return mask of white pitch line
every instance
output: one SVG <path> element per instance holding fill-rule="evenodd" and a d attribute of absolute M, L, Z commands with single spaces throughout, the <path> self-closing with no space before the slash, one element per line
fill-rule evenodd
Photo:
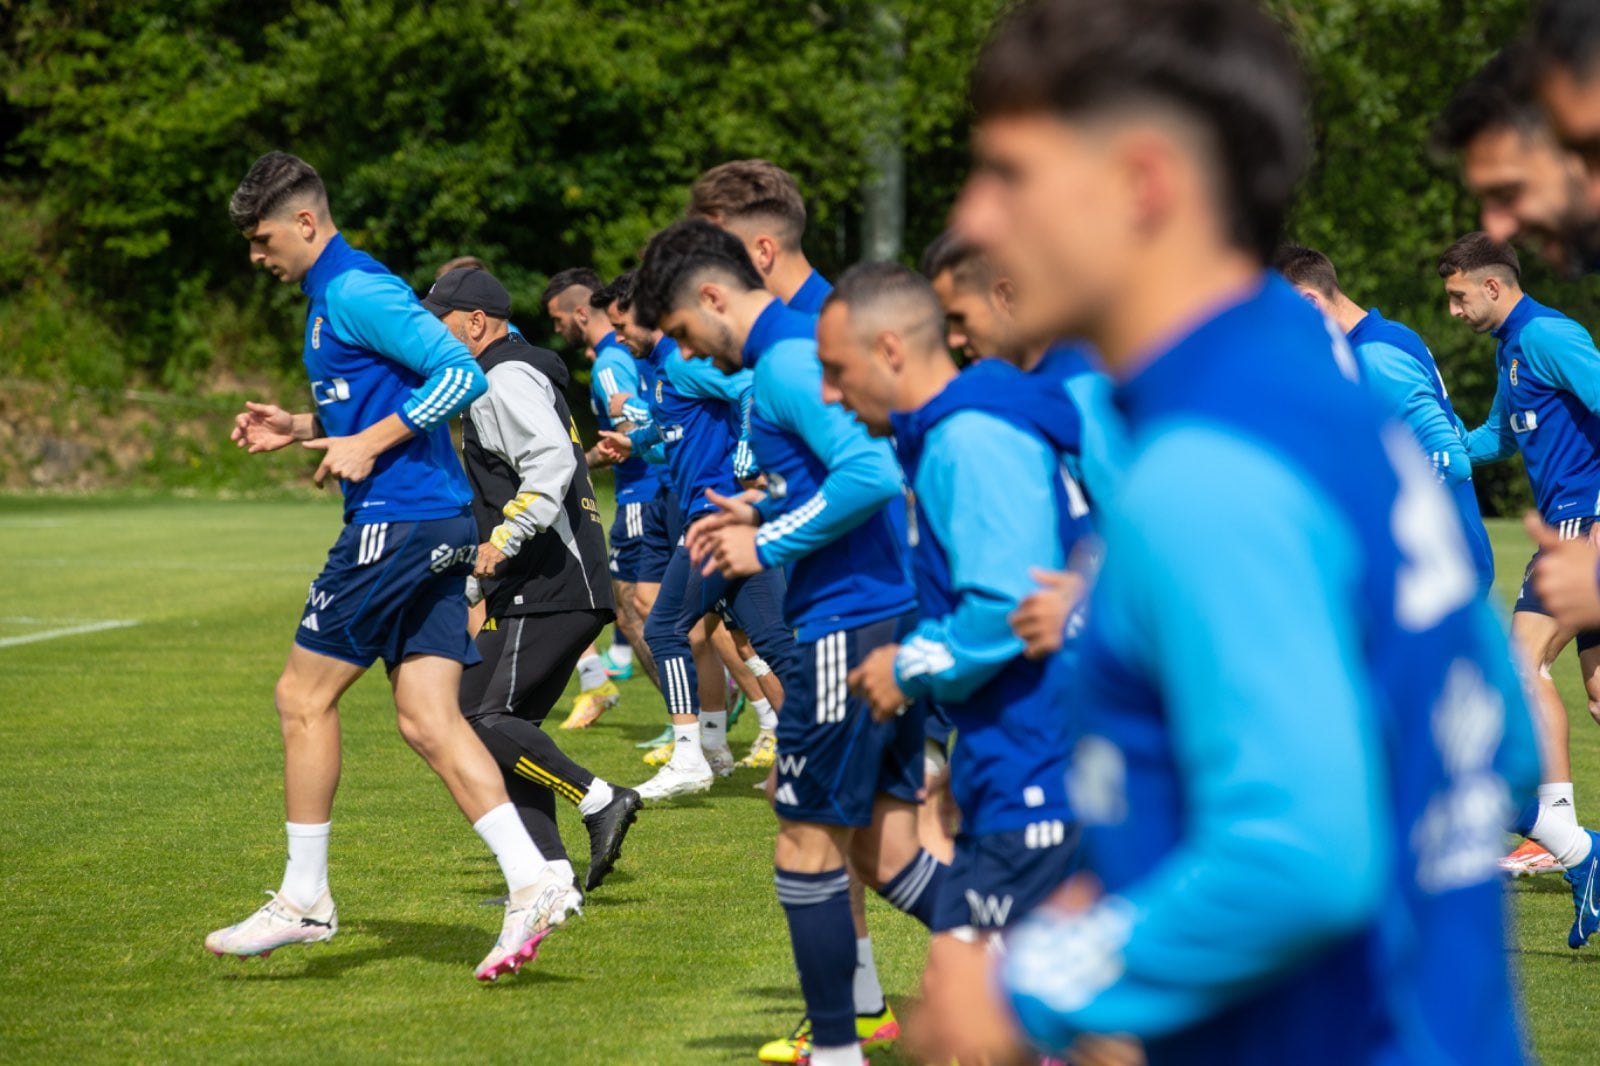
<path fill-rule="evenodd" d="M 60 628 L 14 637 L 0 639 L 0 648 L 12 647 L 64 637 L 135 626 L 140 623 L 136 620 L 108 620 L 87 624 Z"/>

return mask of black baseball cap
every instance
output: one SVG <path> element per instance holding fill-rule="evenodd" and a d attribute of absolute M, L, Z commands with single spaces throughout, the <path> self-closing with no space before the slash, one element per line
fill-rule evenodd
<path fill-rule="evenodd" d="M 437 280 L 421 301 L 424 307 L 441 318 L 453 310 L 471 311 L 480 310 L 491 317 L 509 320 L 512 310 L 511 297 L 505 287 L 487 271 L 476 268 L 461 268 L 447 273 Z"/>

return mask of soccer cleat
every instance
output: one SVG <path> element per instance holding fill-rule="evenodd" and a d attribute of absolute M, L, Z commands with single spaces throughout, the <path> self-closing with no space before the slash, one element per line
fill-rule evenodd
<path fill-rule="evenodd" d="M 776 739 L 775 732 L 770 730 L 761 730 L 755 739 L 748 755 L 737 763 L 737 767 L 744 768 L 768 769 L 774 764 L 776 757 Z"/>
<path fill-rule="evenodd" d="M 630 660 L 625 664 L 620 665 L 614 662 L 608 649 L 601 657 L 608 678 L 614 681 L 626 681 L 632 678 L 634 671 L 634 660 Z"/>
<path fill-rule="evenodd" d="M 640 799 L 648 801 L 660 800 L 703 792 L 710 789 L 715 779 L 715 775 L 708 766 L 687 770 L 669 763 L 660 770 L 648 781 L 640 785 L 636 791 Z"/>
<path fill-rule="evenodd" d="M 584 892 L 590 892 L 599 886 L 614 867 L 620 856 L 623 842 L 631 826 L 635 823 L 642 801 L 638 793 L 626 787 L 616 786 L 612 801 L 599 811 L 582 819 L 590 837 L 590 863 L 585 877 Z"/>
<path fill-rule="evenodd" d="M 533 884 L 513 894 L 507 905 L 501 933 L 494 946 L 474 972 L 479 981 L 491 982 L 508 973 L 514 973 L 537 956 L 538 945 L 554 929 L 564 924 L 572 915 L 581 914 L 582 897 L 571 883 L 547 867 Z"/>
<path fill-rule="evenodd" d="M 718 777 L 726 777 L 732 774 L 736 764 L 733 752 L 725 745 L 719 748 L 711 749 L 702 749 L 705 757 L 714 774 Z"/>
<path fill-rule="evenodd" d="M 671 739 L 643 755 L 643 760 L 647 765 L 659 767 L 667 765 L 671 760 L 675 747 L 675 742 Z"/>
<path fill-rule="evenodd" d="M 583 693 L 574 700 L 572 711 L 559 728 L 563 729 L 582 729 L 590 726 L 620 701 L 621 694 L 615 683 L 609 679 L 601 685 L 587 692 Z"/>
<path fill-rule="evenodd" d="M 1563 873 L 1563 867 L 1546 849 L 1531 840 L 1526 840 L 1522 845 L 1497 862 L 1501 870 L 1514 878 L 1524 878 L 1543 873 Z"/>
<path fill-rule="evenodd" d="M 242 957 L 266 956 L 281 946 L 325 941 L 330 939 L 338 930 L 337 913 L 330 893 L 325 890 L 316 904 L 308 909 L 302 909 L 284 896 L 269 892 L 271 899 L 248 918 L 238 924 L 214 931 L 205 938 L 205 948 L 217 956 L 230 955 Z"/>
<path fill-rule="evenodd" d="M 650 739 L 636 743 L 635 747 L 639 749 L 652 749 L 671 742 L 674 736 L 673 728 L 669 725 L 660 734 Z"/>
<path fill-rule="evenodd" d="M 810 1062 L 811 1024 L 809 1017 L 804 1017 L 788 1037 L 770 1041 L 758 1050 L 758 1060 L 764 1063 L 805 1065 Z M 891 1008 L 885 1003 L 882 1013 L 870 1015 L 856 1015 L 857 1034 L 864 1053 L 887 1047 L 899 1038 L 900 1030 Z"/>
<path fill-rule="evenodd" d="M 1575 919 L 1569 934 L 1569 947 L 1575 950 L 1587 944 L 1590 938 L 1600 927 L 1600 835 L 1585 829 L 1591 845 L 1590 855 L 1579 864 L 1565 871 L 1564 878 L 1572 888 L 1575 911 Z"/>

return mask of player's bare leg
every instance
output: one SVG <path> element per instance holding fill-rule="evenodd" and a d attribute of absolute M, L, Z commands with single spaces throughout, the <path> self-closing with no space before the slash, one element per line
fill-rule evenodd
<path fill-rule="evenodd" d="M 659 679 L 656 666 L 643 636 L 644 621 L 648 612 L 641 614 L 638 609 L 637 583 L 613 581 L 614 600 L 616 607 L 616 625 L 623 633 L 633 651 L 634 660 L 652 683 L 659 689 Z"/>
<path fill-rule="evenodd" d="M 1540 745 L 1543 774 L 1539 789 L 1537 817 L 1522 816 L 1519 828 L 1531 838 L 1500 861 L 1501 867 L 1514 876 L 1561 872 L 1565 865 L 1552 852 L 1572 850 L 1583 837 L 1576 820 L 1569 747 L 1570 726 L 1567 712 L 1550 671 L 1561 650 L 1575 637 L 1573 632 L 1560 626 L 1553 618 L 1530 611 L 1517 611 L 1512 618 L 1513 645 L 1523 660 L 1533 704 L 1533 713 Z M 1589 682 L 1589 671 L 1585 671 L 1586 687 Z"/>

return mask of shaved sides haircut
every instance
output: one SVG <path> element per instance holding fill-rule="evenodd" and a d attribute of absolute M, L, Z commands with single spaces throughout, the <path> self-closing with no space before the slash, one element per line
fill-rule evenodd
<path fill-rule="evenodd" d="M 807 221 L 805 204 L 796 181 L 788 172 L 767 160 L 751 159 L 727 162 L 704 172 L 692 187 L 687 217 L 720 223 L 755 220 L 774 221 L 774 234 L 786 249 L 799 249 Z"/>
<path fill-rule="evenodd" d="M 823 311 L 838 304 L 848 309 L 852 329 L 863 338 L 881 331 L 895 332 L 918 350 L 948 354 L 944 344 L 944 310 L 929 281 L 915 271 L 894 262 L 873 262 L 855 265 L 843 275 L 823 305 Z"/>

